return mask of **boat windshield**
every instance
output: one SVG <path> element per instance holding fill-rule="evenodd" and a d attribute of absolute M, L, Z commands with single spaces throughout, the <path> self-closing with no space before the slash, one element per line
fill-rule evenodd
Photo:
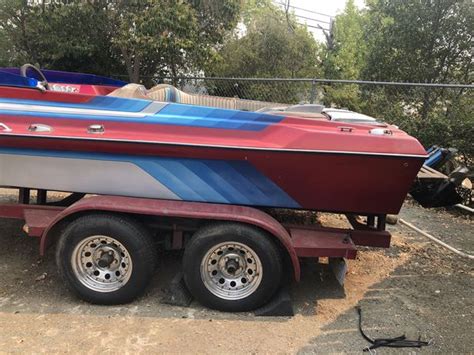
<path fill-rule="evenodd" d="M 87 85 L 108 86 L 121 87 L 127 84 L 126 82 L 92 74 L 77 73 L 49 70 L 41 70 L 41 72 L 49 83 Z M 29 70 L 26 76 L 22 76 L 20 68 L 0 68 L 0 85 L 7 86 L 38 87 L 38 84 L 42 79 L 38 73 L 34 70 Z"/>

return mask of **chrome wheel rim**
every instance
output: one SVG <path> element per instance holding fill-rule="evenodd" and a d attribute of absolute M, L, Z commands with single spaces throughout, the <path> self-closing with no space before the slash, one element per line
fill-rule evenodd
<path fill-rule="evenodd" d="M 206 288 L 213 294 L 221 299 L 230 300 L 239 300 L 247 297 L 256 291 L 262 281 L 263 273 L 262 265 L 260 259 L 253 249 L 241 243 L 235 242 L 225 242 L 214 246 L 206 253 L 201 262 L 200 271 L 202 280 Z"/>
<path fill-rule="evenodd" d="M 92 290 L 103 293 L 115 291 L 124 286 L 130 278 L 132 271 L 132 260 L 128 251 L 120 242 L 113 238 L 101 235 L 96 235 L 83 239 L 74 249 L 71 258 L 72 268 L 76 277 L 83 285 Z"/>

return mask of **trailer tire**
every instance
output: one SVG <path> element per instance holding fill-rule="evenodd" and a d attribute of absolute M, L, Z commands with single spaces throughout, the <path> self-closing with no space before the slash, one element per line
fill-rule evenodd
<path fill-rule="evenodd" d="M 282 277 L 282 260 L 280 250 L 265 232 L 252 226 L 238 223 L 228 223 L 224 222 L 206 226 L 196 232 L 189 243 L 185 248 L 183 263 L 184 280 L 191 293 L 201 304 L 217 310 L 234 312 L 249 311 L 264 305 L 273 296 L 280 286 Z"/>
<path fill-rule="evenodd" d="M 56 261 L 59 272 L 69 289 L 82 299 L 88 302 L 98 304 L 121 304 L 130 302 L 143 293 L 154 271 L 157 260 L 156 249 L 149 234 L 145 228 L 130 218 L 124 216 L 111 214 L 91 214 L 80 217 L 69 224 L 60 237 L 56 252 Z"/>

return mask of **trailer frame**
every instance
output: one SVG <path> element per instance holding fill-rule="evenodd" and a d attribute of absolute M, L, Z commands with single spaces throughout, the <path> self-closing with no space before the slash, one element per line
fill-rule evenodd
<path fill-rule="evenodd" d="M 44 256 L 47 249 L 58 241 L 56 260 L 60 272 L 64 278 L 64 264 L 69 259 L 64 252 L 64 237 L 69 226 L 83 223 L 84 219 L 99 218 L 108 225 L 115 225 L 113 221 L 131 222 L 138 227 L 137 231 L 147 229 L 155 240 L 162 243 L 166 249 L 185 249 L 185 262 L 187 246 L 191 246 L 201 231 L 216 225 L 248 230 L 256 244 L 265 242 L 271 250 L 277 248 L 278 269 L 291 280 L 299 282 L 301 277 L 300 259 L 326 257 L 338 280 L 342 285 L 347 269 L 344 259 L 355 259 L 357 254 L 357 246 L 365 246 L 389 248 L 391 236 L 385 229 L 385 215 L 369 215 L 364 219 L 359 216 L 345 214 L 352 228 L 338 228 L 313 225 L 289 224 L 280 221 L 265 211 L 254 207 L 209 203 L 101 195 L 84 196 L 84 194 L 72 194 L 61 201 L 48 202 L 48 191 L 37 189 L 35 201 L 32 200 L 29 188 L 18 188 L 18 203 L 0 203 L 0 218 L 10 218 L 24 221 L 23 231 L 28 235 L 40 239 L 39 253 Z M 249 310 L 250 306 L 236 307 L 224 304 L 216 308 L 233 311 Z M 111 304 L 115 302 L 100 297 L 99 303 Z M 95 297 L 80 295 L 84 299 L 95 302 Z M 141 244 L 139 236 L 134 243 Z M 143 280 L 142 290 L 147 285 Z M 131 295 L 125 302 L 133 300 Z M 206 299 L 201 299 L 202 303 L 206 304 Z M 151 275 L 151 268 L 146 275 Z M 209 304 L 210 308 L 216 305 Z"/>
<path fill-rule="evenodd" d="M 355 215 L 346 215 L 353 228 L 348 229 L 290 224 L 283 224 L 262 210 L 253 207 L 208 203 L 115 196 L 97 195 L 83 198 L 69 206 L 56 206 L 47 204 L 47 191 L 38 189 L 35 204 L 30 203 L 30 189 L 18 188 L 18 203 L 0 203 L 0 217 L 25 220 L 24 231 L 30 236 L 40 238 L 40 254 L 44 255 L 48 247 L 55 243 L 55 229 L 85 214 L 95 212 L 104 212 L 117 213 L 135 216 L 151 216 L 214 221 L 231 221 L 252 225 L 264 230 L 276 239 L 291 261 L 294 279 L 300 281 L 300 268 L 298 259 L 304 257 L 322 257 L 355 259 L 357 253 L 356 246 L 389 247 L 391 236 L 385 229 L 385 215 L 368 215 L 365 223 L 361 223 Z M 174 224 L 171 249 L 185 248 L 181 226 Z"/>

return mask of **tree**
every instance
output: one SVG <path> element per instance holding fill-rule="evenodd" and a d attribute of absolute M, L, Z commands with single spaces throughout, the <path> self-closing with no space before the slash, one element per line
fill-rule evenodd
<path fill-rule="evenodd" d="M 138 82 L 142 76 L 165 75 L 175 76 L 192 71 L 199 71 L 206 61 L 214 55 L 215 49 L 222 41 L 227 31 L 234 27 L 240 11 L 241 0 L 223 0 L 218 2 L 207 0 L 172 1 L 168 0 L 118 0 L 114 1 L 100 0 L 89 1 L 71 0 L 45 1 L 28 5 L 22 0 L 0 0 L 0 30 L 8 38 L 9 52 L 3 59 L 14 65 L 26 62 L 39 63 L 42 67 L 106 74 L 127 72 L 131 81 Z"/>
<path fill-rule="evenodd" d="M 4 30 L 0 28 L 0 67 L 8 66 L 9 65 L 9 61 L 8 59 L 10 55 L 9 51 L 11 46 L 10 45 L 7 37 Z"/>
<path fill-rule="evenodd" d="M 371 79 L 380 80 L 426 82 L 430 83 L 445 82 L 472 82 L 472 44 L 474 32 L 474 9 L 470 0 L 452 0 L 394 1 L 382 0 L 369 3 L 369 15 L 373 20 L 368 30 L 372 33 L 376 33 L 372 41 L 365 76 Z M 421 94 L 423 103 L 420 109 L 420 118 L 425 119 L 428 115 L 432 107 L 438 99 L 440 91 L 430 91 L 426 90 Z M 418 100 L 419 94 L 415 91 L 413 97 Z"/>
<path fill-rule="evenodd" d="M 256 7 L 252 8 L 253 14 L 244 19 L 245 31 L 244 35 L 237 33 L 229 39 L 219 53 L 220 57 L 218 65 L 208 69 L 208 73 L 213 75 L 230 76 L 261 77 L 281 77 L 285 78 L 298 77 L 310 77 L 317 73 L 317 63 L 318 47 L 316 42 L 305 26 L 299 25 L 293 17 L 288 22 L 285 13 L 268 2 L 263 2 L 267 5 L 263 8 L 261 2 L 257 1 Z M 247 7 L 246 12 L 250 12 Z"/>
<path fill-rule="evenodd" d="M 367 23 L 365 27 L 368 50 L 367 63 L 363 72 L 363 78 L 375 80 L 437 83 L 456 82 L 471 83 L 473 78 L 472 44 L 474 32 L 474 10 L 471 0 L 369 0 L 368 5 Z M 466 132 L 472 132 L 472 93 L 450 89 L 393 88 L 377 89 L 364 88 L 364 99 L 368 113 L 375 114 L 397 124 L 419 138 L 426 147 L 436 143 L 457 146 L 466 157 L 474 155 L 474 147 L 471 139 L 462 138 Z M 471 128 L 466 127 L 466 123 L 471 123 Z"/>
<path fill-rule="evenodd" d="M 19 65 L 29 62 L 41 65 L 43 67 L 61 70 L 83 71 L 107 75 L 116 72 L 122 71 L 123 67 L 111 50 L 109 37 L 110 33 L 105 8 L 105 2 L 96 1 L 88 2 L 72 1 L 61 3 L 55 1 L 47 4 L 27 6 L 22 0 L 0 0 L 0 28 L 8 42 L 8 51 L 2 51 L 3 60 L 10 65 Z"/>
<path fill-rule="evenodd" d="M 365 16 L 363 12 L 356 7 L 353 0 L 348 0 L 342 14 L 336 16 L 331 27 L 331 43 L 326 43 L 324 61 L 324 74 L 326 78 L 337 79 L 354 80 L 359 79 L 366 65 L 367 48 L 366 44 L 366 33 L 364 32 Z M 356 85 L 333 85 L 331 86 L 326 86 L 324 100 L 327 106 L 347 107 L 358 111 L 362 109 L 359 87 Z"/>
<path fill-rule="evenodd" d="M 165 1 L 152 1 L 120 2 L 110 9 L 109 17 L 113 27 L 113 33 L 111 37 L 112 47 L 118 51 L 123 59 L 131 82 L 139 82 L 140 76 L 169 75 L 176 76 L 179 70 L 189 70 L 193 66 L 188 54 L 193 51 L 198 39 L 197 22 L 190 4 L 182 2 L 176 2 L 173 7 Z"/>
<path fill-rule="evenodd" d="M 218 53 L 218 57 L 206 70 L 207 76 L 241 77 L 288 78 L 315 77 L 319 72 L 320 64 L 318 56 L 320 48 L 305 26 L 298 24 L 293 15 L 288 16 L 281 10 L 268 1 L 257 0 L 247 3 L 243 11 L 242 21 L 243 27 L 227 40 L 225 44 Z M 242 98 L 246 98 L 294 102 L 301 99 L 295 89 L 288 86 L 276 88 L 265 84 L 240 83 L 238 87 L 226 87 L 221 84 L 217 90 L 219 94 L 229 96 L 237 95 Z"/>
<path fill-rule="evenodd" d="M 132 2 L 119 2 L 110 8 L 111 21 L 114 25 L 114 33 L 112 37 L 112 43 L 119 51 L 125 62 L 131 82 L 138 82 L 140 76 L 171 76 L 174 80 L 178 75 L 192 72 L 198 72 L 213 56 L 217 45 L 221 43 L 226 32 L 234 27 L 240 10 L 240 1 L 228 0 L 218 2 L 207 0 L 177 1 L 160 0 L 149 0 Z"/>
<path fill-rule="evenodd" d="M 373 35 L 365 74 L 367 78 L 389 80 L 426 82 L 433 83 L 454 80 L 461 82 L 467 82 L 472 79 L 472 44 L 474 33 L 474 8 L 470 0 L 412 0 L 408 1 L 394 0 L 369 1 L 369 14 L 371 21 L 367 29 Z"/>

